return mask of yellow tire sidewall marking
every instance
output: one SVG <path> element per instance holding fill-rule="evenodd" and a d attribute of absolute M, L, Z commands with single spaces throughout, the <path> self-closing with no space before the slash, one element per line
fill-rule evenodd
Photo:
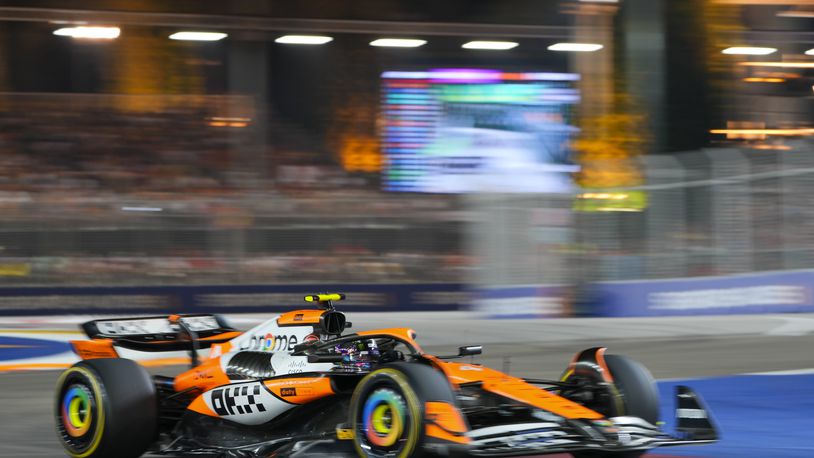
<path fill-rule="evenodd" d="M 57 386 L 62 387 L 66 378 L 73 373 L 77 373 L 81 374 L 90 382 L 94 397 L 96 401 L 96 411 L 97 425 L 94 436 L 91 440 L 91 445 L 88 449 L 81 453 L 75 453 L 66 449 L 69 455 L 74 458 L 85 458 L 93 454 L 96 450 L 101 442 L 103 436 L 105 421 L 105 416 L 102 391 L 95 374 L 87 368 L 80 366 L 73 366 L 65 371 L 59 378 Z"/>

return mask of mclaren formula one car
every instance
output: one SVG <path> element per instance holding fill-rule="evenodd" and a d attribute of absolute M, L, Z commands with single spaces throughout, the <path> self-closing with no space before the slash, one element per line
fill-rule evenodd
<path fill-rule="evenodd" d="M 135 457 L 148 453 L 163 455 L 233 457 L 359 456 L 364 457 L 466 456 L 493 457 L 569 453 L 578 458 L 597 457 L 634 458 L 660 446 L 708 443 L 717 440 L 716 430 L 701 398 L 688 387 L 677 388 L 676 431 L 670 435 L 660 430 L 658 396 L 653 379 L 645 367 L 623 356 L 606 354 L 604 348 L 592 348 L 576 354 L 560 380 L 523 379 L 470 362 L 449 361 L 461 357 L 480 354 L 480 347 L 461 347 L 456 355 L 438 356 L 423 352 L 412 329 L 394 328 L 345 333 L 352 326 L 333 304 L 345 295 L 322 294 L 305 297 L 318 307 L 281 314 L 246 332 L 238 332 L 216 315 L 193 315 L 94 320 L 81 325 L 91 340 L 71 342 L 75 351 L 83 360 L 65 371 L 58 381 L 55 415 L 58 438 L 69 455 L 76 458 Z M 117 347 L 146 351 L 190 351 L 192 368 L 174 377 L 151 375 L 136 362 L 118 357 Z M 199 350 L 209 347 L 208 357 L 198 359 Z"/>

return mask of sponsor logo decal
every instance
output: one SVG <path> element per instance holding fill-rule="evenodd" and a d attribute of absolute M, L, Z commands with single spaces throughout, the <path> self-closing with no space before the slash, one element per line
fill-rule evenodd
<path fill-rule="evenodd" d="M 287 352 L 292 350 L 299 342 L 299 341 L 296 335 L 275 335 L 271 333 L 268 333 L 263 336 L 253 336 L 241 345 L 240 350 L 265 351 L 272 352 L 283 351 Z"/>
<path fill-rule="evenodd" d="M 100 333 L 114 336 L 123 335 L 146 335 L 178 332 L 179 328 L 177 325 L 173 324 L 166 318 L 148 318 L 150 319 L 130 320 L 104 320 L 96 322 L 96 326 Z M 211 316 L 183 316 L 179 318 L 193 331 L 207 331 L 216 330 L 220 327 L 216 319 Z"/>
<path fill-rule="evenodd" d="M 109 335 L 138 335 L 149 334 L 151 333 L 144 321 L 110 321 L 104 322 L 97 322 L 96 326 L 102 334 Z"/>
<path fill-rule="evenodd" d="M 291 387 L 289 388 L 281 388 L 280 393 L 282 397 L 286 397 L 295 396 L 297 395 L 296 388 Z"/>
<path fill-rule="evenodd" d="M 256 412 L 265 412 L 266 408 L 263 403 L 258 400 L 260 393 L 260 384 L 252 386 L 247 385 L 227 387 L 211 391 L 211 401 L 213 409 L 218 415 L 223 416 L 249 414 Z"/>
<path fill-rule="evenodd" d="M 288 366 L 288 374 L 297 373 L 302 373 L 306 369 L 307 365 L 306 361 L 302 358 L 290 362 Z"/>
<path fill-rule="evenodd" d="M 295 314 L 293 321 L 302 321 L 303 319 L 303 314 L 299 313 L 300 314 Z"/>

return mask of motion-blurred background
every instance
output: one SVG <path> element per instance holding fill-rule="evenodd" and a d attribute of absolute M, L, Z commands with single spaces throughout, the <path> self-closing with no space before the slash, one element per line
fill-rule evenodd
<path fill-rule="evenodd" d="M 814 2 L 807 0 L 601 0 L 291 1 L 3 0 L 0 11 L 0 312 L 199 310 L 261 311 L 315 289 L 353 291 L 348 307 L 369 310 L 477 309 L 493 315 L 637 315 L 799 310 L 814 306 L 810 284 L 814 273 L 814 212 L 809 204 L 814 187 L 814 31 Z"/>

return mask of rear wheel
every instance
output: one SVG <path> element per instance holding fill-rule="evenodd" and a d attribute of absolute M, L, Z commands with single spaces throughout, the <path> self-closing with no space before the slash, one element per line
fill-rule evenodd
<path fill-rule="evenodd" d="M 654 425 L 659 421 L 659 399 L 657 387 L 654 379 L 647 368 L 633 359 L 619 355 L 604 355 L 605 362 L 614 382 L 609 395 L 603 397 L 599 397 L 604 405 L 589 406 L 608 416 L 632 416 L 641 418 Z M 640 458 L 646 451 L 607 452 L 591 451 L 573 453 L 574 458 Z M 584 380 L 585 384 L 596 383 L 602 380 L 600 374 L 594 374 L 595 380 Z"/>
<path fill-rule="evenodd" d="M 79 362 L 64 372 L 58 381 L 55 412 L 58 437 L 69 455 L 74 458 L 135 458 L 141 456 L 156 438 L 157 406 L 154 384 L 147 371 L 133 361 L 124 359 L 96 359 Z"/>

